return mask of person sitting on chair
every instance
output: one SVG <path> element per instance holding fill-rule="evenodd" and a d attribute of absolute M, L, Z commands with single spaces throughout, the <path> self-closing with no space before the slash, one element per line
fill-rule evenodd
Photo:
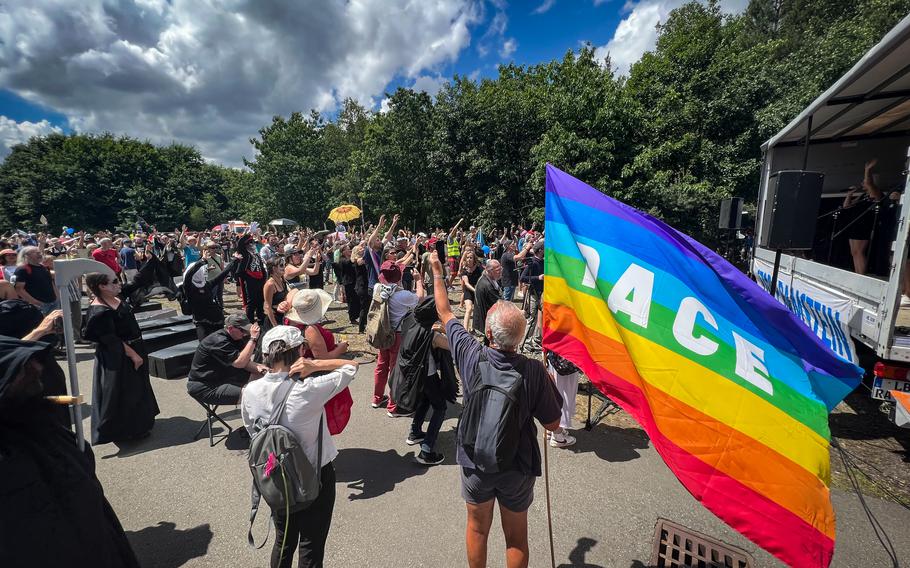
<path fill-rule="evenodd" d="M 267 366 L 254 363 L 252 359 L 260 332 L 259 324 L 251 324 L 245 314 L 238 313 L 227 316 L 224 328 L 211 334 L 200 342 L 193 359 L 188 377 L 187 390 L 191 397 L 201 402 L 214 405 L 235 404 L 239 402 L 242 391 L 251 374 L 261 375 L 269 371 Z"/>

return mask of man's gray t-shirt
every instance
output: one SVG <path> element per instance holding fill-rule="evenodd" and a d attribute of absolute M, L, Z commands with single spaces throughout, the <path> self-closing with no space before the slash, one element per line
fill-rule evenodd
<path fill-rule="evenodd" d="M 519 400 L 519 421 L 521 425 L 521 436 L 513 468 L 524 474 L 538 476 L 542 475 L 540 450 L 536 439 L 537 433 L 534 418 L 545 424 L 559 420 L 561 416 L 562 398 L 541 362 L 516 353 L 504 352 L 484 346 L 471 336 L 456 318 L 446 323 L 446 331 L 452 355 L 462 380 L 465 403 L 480 383 L 480 376 L 477 368 L 481 353 L 486 352 L 487 359 L 494 369 L 515 368 L 524 379 Z M 457 463 L 464 468 L 475 469 L 474 465 L 463 450 L 459 433 L 457 441 Z"/>

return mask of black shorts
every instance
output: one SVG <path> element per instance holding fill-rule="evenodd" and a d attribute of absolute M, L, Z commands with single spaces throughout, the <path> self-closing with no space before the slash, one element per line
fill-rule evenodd
<path fill-rule="evenodd" d="M 478 505 L 489 501 L 495 498 L 500 505 L 511 511 L 518 513 L 526 511 L 533 502 L 533 492 L 536 476 L 524 474 L 518 471 L 510 471 L 495 473 L 484 473 L 477 470 L 461 467 L 462 496 L 467 503 Z"/>

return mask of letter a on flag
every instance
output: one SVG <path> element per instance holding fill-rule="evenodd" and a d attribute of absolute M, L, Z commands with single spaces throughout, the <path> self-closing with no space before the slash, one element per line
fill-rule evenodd
<path fill-rule="evenodd" d="M 830 475 L 828 413 L 858 384 L 863 370 L 837 357 L 794 315 L 720 256 L 664 223 L 619 202 L 548 164 L 546 174 L 545 272 L 543 345 L 578 365 L 602 392 L 613 399 L 642 425 L 662 458 L 688 491 L 718 517 L 781 560 L 795 567 L 828 567 L 834 551 L 835 523 L 828 487 Z"/>

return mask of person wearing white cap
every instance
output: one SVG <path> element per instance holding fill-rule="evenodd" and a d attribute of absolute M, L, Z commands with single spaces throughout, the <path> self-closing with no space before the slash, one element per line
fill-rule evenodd
<path fill-rule="evenodd" d="M 334 508 L 335 492 L 335 471 L 332 463 L 338 453 L 326 422 L 324 407 L 327 402 L 347 387 L 356 374 L 357 362 L 340 359 L 315 360 L 304 358 L 303 354 L 308 345 L 303 334 L 294 326 L 278 325 L 263 335 L 261 350 L 271 371 L 258 380 L 250 382 L 244 390 L 240 404 L 243 423 L 251 435 L 256 434 L 255 425 L 257 421 L 267 422 L 278 403 L 276 393 L 285 380 L 296 381 L 289 392 L 278 424 L 291 430 L 310 462 L 321 469 L 321 492 L 307 509 L 290 514 L 286 519 L 284 513 L 272 515 L 276 531 L 270 566 L 292 566 L 293 550 L 299 548 L 299 566 L 322 566 L 326 542 Z M 322 454 L 317 455 L 321 424 Z"/>

